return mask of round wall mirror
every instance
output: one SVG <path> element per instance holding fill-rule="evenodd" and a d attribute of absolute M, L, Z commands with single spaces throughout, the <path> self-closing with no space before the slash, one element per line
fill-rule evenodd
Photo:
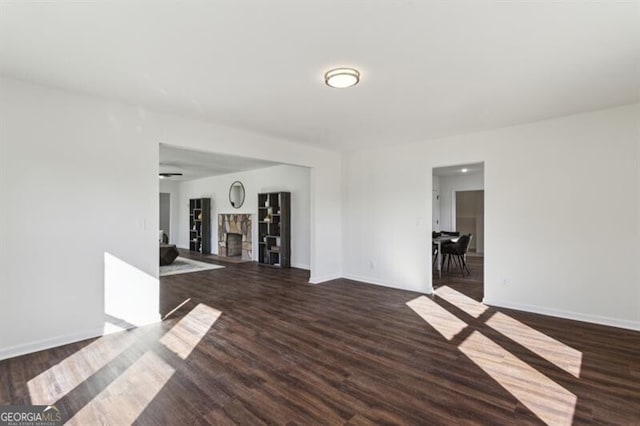
<path fill-rule="evenodd" d="M 238 209 L 243 205 L 245 198 L 245 192 L 243 184 L 239 181 L 236 181 L 231 184 L 229 192 L 229 199 L 230 203 L 234 208 Z"/>

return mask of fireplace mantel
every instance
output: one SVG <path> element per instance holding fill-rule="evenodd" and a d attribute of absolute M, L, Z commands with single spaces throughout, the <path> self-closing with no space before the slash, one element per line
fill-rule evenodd
<path fill-rule="evenodd" d="M 218 214 L 218 256 L 226 256 L 227 251 L 226 249 L 227 233 L 240 234 L 242 237 L 242 259 L 248 260 L 252 260 L 252 214 L 240 214 L 233 213 L 229 214 Z"/>

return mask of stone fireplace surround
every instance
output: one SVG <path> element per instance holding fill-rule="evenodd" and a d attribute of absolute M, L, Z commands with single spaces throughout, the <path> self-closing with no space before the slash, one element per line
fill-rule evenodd
<path fill-rule="evenodd" d="M 251 214 L 218 214 L 218 256 L 227 256 L 227 235 L 228 233 L 241 235 L 241 258 L 247 260 L 252 260 L 252 221 Z"/>

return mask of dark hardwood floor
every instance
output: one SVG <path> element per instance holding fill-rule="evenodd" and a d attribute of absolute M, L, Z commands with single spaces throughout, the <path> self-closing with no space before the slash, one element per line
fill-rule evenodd
<path fill-rule="evenodd" d="M 484 257 L 477 255 L 467 256 L 467 261 L 471 274 L 463 276 L 458 267 L 453 265 L 448 269 L 444 268 L 440 278 L 434 268 L 433 275 L 433 288 L 437 290 L 438 288 L 446 285 L 459 291 L 481 303 L 484 295 L 483 281 L 484 269 Z"/>
<path fill-rule="evenodd" d="M 0 362 L 0 404 L 54 403 L 75 424 L 298 424 L 640 424 L 640 333 L 631 331 L 481 306 L 482 261 L 471 260 L 472 277 L 463 278 L 453 273 L 434 283 L 437 288 L 435 297 L 341 279 L 319 285 L 309 285 L 307 271 L 270 269 L 253 264 L 223 264 L 226 268 L 161 278 L 161 306 L 164 314 L 187 301 L 164 322 Z"/>

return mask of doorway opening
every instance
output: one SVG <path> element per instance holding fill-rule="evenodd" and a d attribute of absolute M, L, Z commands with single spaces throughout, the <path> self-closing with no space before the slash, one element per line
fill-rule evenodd
<path fill-rule="evenodd" d="M 169 240 L 169 235 L 171 235 L 171 193 L 161 192 L 159 194 L 159 223 L 160 227 L 159 232 L 159 239 L 161 243 L 168 244 Z"/>
<path fill-rule="evenodd" d="M 472 163 L 433 168 L 432 209 L 432 279 L 434 291 L 443 286 L 454 288 L 481 303 L 484 293 L 484 163 Z"/>

